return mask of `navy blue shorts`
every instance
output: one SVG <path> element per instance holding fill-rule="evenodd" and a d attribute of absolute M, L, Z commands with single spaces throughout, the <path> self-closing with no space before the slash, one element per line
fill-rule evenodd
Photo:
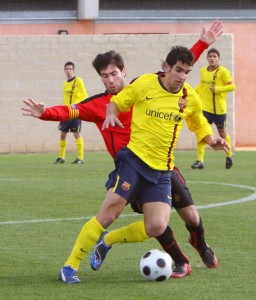
<path fill-rule="evenodd" d="M 60 122 L 58 128 L 60 131 L 65 132 L 81 132 L 82 121 L 79 119 L 72 119 L 64 122 Z"/>
<path fill-rule="evenodd" d="M 171 186 L 172 202 L 172 206 L 176 209 L 181 209 L 189 206 L 194 204 L 191 194 L 187 186 L 186 185 L 185 180 L 177 167 L 175 167 L 172 174 L 171 179 Z M 131 205 L 132 209 L 136 212 L 141 214 L 142 210 L 141 205 L 140 205 L 134 201 Z"/>
<path fill-rule="evenodd" d="M 209 124 L 213 124 L 214 123 L 218 129 L 222 129 L 226 128 L 226 116 L 228 115 L 224 114 L 220 115 L 214 114 L 204 111 L 203 110 L 203 114 L 207 120 Z"/>
<path fill-rule="evenodd" d="M 171 187 L 170 183 L 172 172 L 170 171 L 157 171 L 152 169 L 148 170 L 149 167 L 145 164 L 144 168 L 143 165 L 144 163 L 139 166 L 139 170 L 135 169 L 130 162 L 131 156 L 129 156 L 129 149 L 125 154 L 129 161 L 124 160 L 119 157 L 116 164 L 116 169 L 109 174 L 109 179 L 105 185 L 107 189 L 113 188 L 113 191 L 127 200 L 127 204 L 129 203 L 131 204 L 135 202 L 142 206 L 143 203 L 154 202 L 163 202 L 172 205 L 171 192 Z M 156 173 L 156 177 L 153 178 L 154 170 Z M 149 177 L 147 176 L 149 173 Z"/>

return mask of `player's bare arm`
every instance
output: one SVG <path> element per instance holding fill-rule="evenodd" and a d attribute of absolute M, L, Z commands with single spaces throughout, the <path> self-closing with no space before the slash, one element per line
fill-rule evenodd
<path fill-rule="evenodd" d="M 212 24 L 208 30 L 206 30 L 204 26 L 202 32 L 200 36 L 200 39 L 209 45 L 213 44 L 216 40 L 218 36 L 220 36 L 223 32 L 223 26 L 221 21 L 217 20 L 215 20 Z"/>
<path fill-rule="evenodd" d="M 23 103 L 26 104 L 26 107 L 20 108 L 24 111 L 23 114 L 25 116 L 32 116 L 36 118 L 40 118 L 43 114 L 45 111 L 45 104 L 43 103 L 38 103 L 34 100 L 32 98 L 28 98 L 28 100 L 23 100 Z"/>
<path fill-rule="evenodd" d="M 110 127 L 108 126 L 117 126 L 123 128 L 125 128 L 124 127 L 120 121 L 117 116 L 119 112 L 116 104 L 112 102 L 110 102 L 107 107 L 106 113 L 106 117 L 104 121 L 102 126 L 102 130 L 103 130 Z"/>

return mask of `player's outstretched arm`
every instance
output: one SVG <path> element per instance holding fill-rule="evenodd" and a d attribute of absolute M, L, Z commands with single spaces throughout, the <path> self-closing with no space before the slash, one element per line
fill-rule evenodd
<path fill-rule="evenodd" d="M 215 20 L 212 24 L 209 29 L 205 30 L 207 29 L 203 26 L 203 29 L 201 34 L 200 37 L 201 40 L 209 45 L 213 44 L 217 39 L 223 32 L 223 26 L 221 21 L 217 20 Z"/>
<path fill-rule="evenodd" d="M 26 104 L 26 107 L 22 107 L 24 117 L 25 116 L 32 116 L 36 118 L 40 118 L 43 114 L 45 111 L 45 104 L 43 103 L 38 103 L 34 100 L 32 98 L 28 98 L 28 100 L 23 100 L 23 103 Z"/>

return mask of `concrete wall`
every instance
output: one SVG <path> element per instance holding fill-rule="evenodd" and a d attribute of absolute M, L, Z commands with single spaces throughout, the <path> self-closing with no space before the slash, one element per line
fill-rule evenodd
<path fill-rule="evenodd" d="M 0 37 L 0 60 L 2 72 L 0 74 L 0 88 L 1 92 L 0 105 L 1 109 L 0 128 L 0 153 L 12 153 L 47 152 L 58 151 L 59 132 L 57 128 L 58 122 L 45 122 L 29 117 L 22 116 L 22 100 L 31 97 L 40 102 L 44 102 L 46 106 L 50 106 L 62 104 L 62 86 L 65 76 L 63 67 L 65 62 L 70 60 L 76 63 L 76 75 L 83 77 L 89 96 L 104 91 L 104 87 L 98 75 L 92 67 L 91 62 L 98 53 L 114 49 L 121 53 L 125 60 L 127 71 L 127 83 L 135 77 L 141 74 L 160 70 L 161 60 L 165 59 L 170 47 L 175 44 L 181 44 L 190 48 L 200 35 L 182 34 L 126 34 L 108 35 L 98 34 L 96 35 L 58 35 L 54 36 L 40 35 L 13 35 Z M 232 34 L 225 34 L 218 40 L 214 46 L 219 49 L 222 57 L 221 63 L 234 73 L 233 62 L 233 39 Z M 95 125 L 84 122 L 82 132 L 87 150 L 106 150 L 103 141 Z M 234 131 L 234 93 L 230 93 L 228 100 L 228 129 L 234 144 L 235 140 Z M 192 149 L 196 147 L 194 134 L 185 129 L 182 134 L 177 148 L 182 149 Z M 199 81 L 199 69 L 208 62 L 204 53 L 191 73 L 188 80 L 194 87 Z M 75 144 L 73 136 L 69 134 L 67 151 L 75 151 Z"/>

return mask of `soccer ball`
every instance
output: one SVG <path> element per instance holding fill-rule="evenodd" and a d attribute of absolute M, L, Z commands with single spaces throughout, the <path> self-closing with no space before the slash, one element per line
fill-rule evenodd
<path fill-rule="evenodd" d="M 140 261 L 140 271 L 142 275 L 146 280 L 151 281 L 164 281 L 170 278 L 170 277 L 172 273 L 173 261 L 169 254 L 163 251 L 157 249 L 153 249 L 145 253 L 142 257 Z"/>

